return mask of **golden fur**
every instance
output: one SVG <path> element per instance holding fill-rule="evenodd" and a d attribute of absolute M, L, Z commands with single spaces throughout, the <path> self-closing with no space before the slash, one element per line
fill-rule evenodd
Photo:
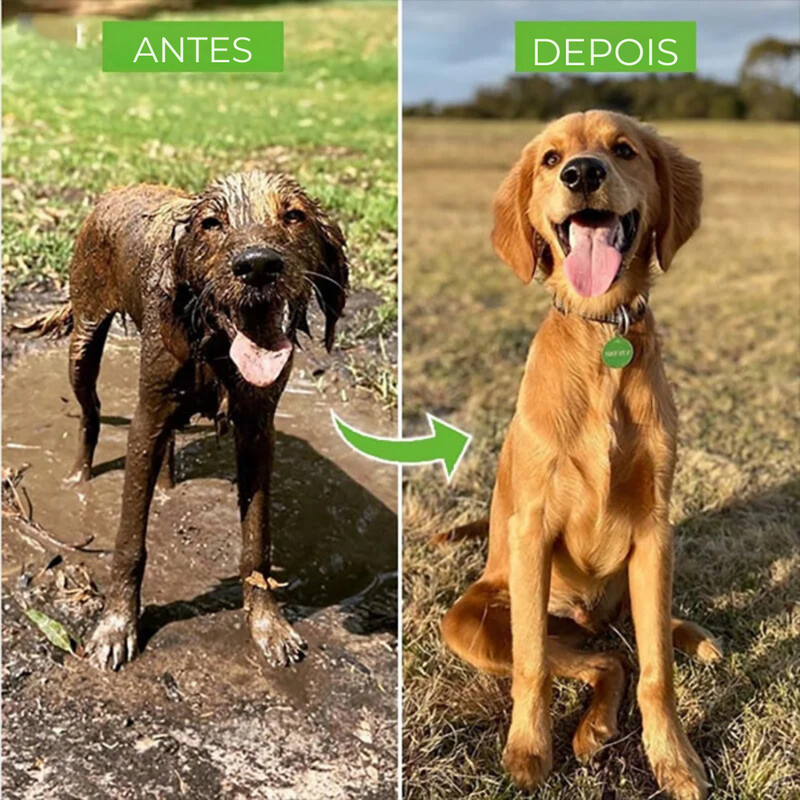
<path fill-rule="evenodd" d="M 613 326 L 584 318 L 645 302 L 654 268 L 668 269 L 676 252 L 698 227 L 702 192 L 700 167 L 648 127 L 620 114 L 591 111 L 569 115 L 551 124 L 527 146 L 495 196 L 492 241 L 497 252 L 526 284 L 536 271 L 567 313 L 552 310 L 540 327 L 531 346 L 515 412 L 501 452 L 491 508 L 489 553 L 484 572 L 445 616 L 441 627 L 447 644 L 463 658 L 487 672 L 512 675 L 513 714 L 503 762 L 518 785 L 529 789 L 541 783 L 553 765 L 549 706 L 551 675 L 581 680 L 593 687 L 593 698 L 572 743 L 579 759 L 588 762 L 617 731 L 617 714 L 625 686 L 625 661 L 619 653 L 576 650 L 571 632 L 594 632 L 630 608 L 635 626 L 640 669 L 638 689 L 646 751 L 660 787 L 678 800 L 699 800 L 707 794 L 707 776 L 678 719 L 673 682 L 673 643 L 704 661 L 716 660 L 721 653 L 709 634 L 694 624 L 671 618 L 673 545 L 668 509 L 675 462 L 677 416 L 663 367 L 651 310 L 626 334 L 635 348 L 634 360 L 624 369 L 608 369 L 601 361 L 602 347 L 614 333 Z M 600 297 L 584 297 L 575 292 L 562 270 L 565 256 L 554 226 L 584 208 L 612 211 L 620 217 L 636 208 L 641 221 L 617 281 Z M 563 165 L 576 156 L 600 158 L 608 174 L 597 191 L 582 194 L 571 191 L 558 178 Z M 632 149 L 633 157 L 617 157 L 620 142 Z"/>

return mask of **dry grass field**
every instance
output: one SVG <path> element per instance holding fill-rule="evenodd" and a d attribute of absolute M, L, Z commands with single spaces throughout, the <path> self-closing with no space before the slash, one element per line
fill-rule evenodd
<path fill-rule="evenodd" d="M 657 126 L 703 165 L 706 196 L 702 226 L 655 288 L 651 300 L 664 342 L 665 359 L 680 411 L 679 462 L 672 507 L 677 543 L 675 609 L 710 628 L 725 644 L 724 662 L 707 668 L 676 655 L 679 711 L 715 785 L 714 800 L 789 800 L 800 797 L 800 576 L 798 434 L 800 311 L 800 132 L 798 126 L 718 122 L 675 122 Z M 486 515 L 499 449 L 511 417 L 529 343 L 550 302 L 541 286 L 523 287 L 491 251 L 489 207 L 493 191 L 538 125 L 528 122 L 408 121 L 404 133 L 404 412 L 409 435 L 423 431 L 425 410 L 440 415 L 474 435 L 473 443 L 450 487 L 445 486 L 440 467 L 408 472 L 405 497 L 404 586 L 404 729 L 405 795 L 412 800 L 514 798 L 519 795 L 502 774 L 500 759 L 510 712 L 509 682 L 480 675 L 446 651 L 438 635 L 438 619 L 483 566 L 484 544 L 477 542 L 431 548 L 426 537 L 447 525 Z M 620 738 L 605 748 L 595 769 L 578 765 L 569 742 L 587 698 L 582 686 L 558 681 L 554 695 L 555 765 L 553 775 L 536 797 L 545 800 L 629 800 L 659 796 L 644 757 L 632 688 L 621 711 Z M 599 641 L 599 646 L 629 651 L 633 643 L 632 629 L 626 625 Z"/>

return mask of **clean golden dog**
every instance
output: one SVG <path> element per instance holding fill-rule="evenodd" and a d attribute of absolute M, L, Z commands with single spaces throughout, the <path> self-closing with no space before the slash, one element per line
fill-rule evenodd
<path fill-rule="evenodd" d="M 619 653 L 577 650 L 573 633 L 594 632 L 630 608 L 634 622 L 640 669 L 638 693 L 646 752 L 660 787 L 678 800 L 699 800 L 707 795 L 707 775 L 678 718 L 673 681 L 673 645 L 707 663 L 721 658 L 720 649 L 710 634 L 697 625 L 671 617 L 673 544 L 668 512 L 675 463 L 677 415 L 664 371 L 648 296 L 653 272 L 668 269 L 676 253 L 699 226 L 702 186 L 699 165 L 647 127 L 623 115 L 590 110 L 554 121 L 528 145 L 495 196 L 493 246 L 526 284 L 539 272 L 555 303 L 532 342 L 515 412 L 500 457 L 489 522 L 489 553 L 484 572 L 445 616 L 441 630 L 450 649 L 483 671 L 512 675 L 513 713 L 503 762 L 518 785 L 528 789 L 541 784 L 553 765 L 549 706 L 552 676 L 582 680 L 593 688 L 593 698 L 573 738 L 577 758 L 588 762 L 617 732 L 617 715 L 626 684 L 625 661 Z M 618 330 L 634 345 L 634 359 L 622 369 L 609 368 L 600 357 L 604 346 Z M 451 537 L 475 533 L 475 523 Z"/>

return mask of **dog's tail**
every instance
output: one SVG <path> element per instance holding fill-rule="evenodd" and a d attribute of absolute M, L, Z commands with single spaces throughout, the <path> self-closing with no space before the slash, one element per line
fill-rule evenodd
<path fill-rule="evenodd" d="M 487 537 L 489 532 L 489 519 L 485 518 L 480 520 L 475 521 L 432 535 L 429 540 L 432 545 L 439 546 L 449 543 L 460 542 L 468 539 L 481 538 Z"/>
<path fill-rule="evenodd" d="M 42 314 L 36 317 L 30 318 L 11 324 L 10 329 L 11 334 L 21 334 L 55 339 L 62 338 L 70 334 L 74 326 L 74 317 L 71 303 L 68 303 L 51 312 Z"/>

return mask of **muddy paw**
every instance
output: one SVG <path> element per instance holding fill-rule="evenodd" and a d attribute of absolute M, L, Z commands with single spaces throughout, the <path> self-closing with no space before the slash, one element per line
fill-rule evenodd
<path fill-rule="evenodd" d="M 287 667 L 302 660 L 308 645 L 297 632 L 278 613 L 269 612 L 264 614 L 251 614 L 250 625 L 252 638 L 270 665 Z"/>
<path fill-rule="evenodd" d="M 710 786 L 704 766 L 689 742 L 685 739 L 660 749 L 658 755 L 648 753 L 658 786 L 673 800 L 705 800 Z"/>
<path fill-rule="evenodd" d="M 572 741 L 574 753 L 580 763 L 589 764 L 605 744 L 610 741 L 618 735 L 618 730 L 616 724 L 603 719 L 601 715 L 595 714 L 590 710 L 581 720 Z"/>
<path fill-rule="evenodd" d="M 503 756 L 503 765 L 518 788 L 525 790 L 531 790 L 539 786 L 544 782 L 552 767 L 552 756 L 549 752 L 540 755 L 526 748 L 515 745 L 510 742 L 506 745 Z"/>
<path fill-rule="evenodd" d="M 92 664 L 98 668 L 118 670 L 123 664 L 132 660 L 138 651 L 137 632 L 135 617 L 117 612 L 104 613 L 90 640 L 88 647 L 88 656 Z"/>

